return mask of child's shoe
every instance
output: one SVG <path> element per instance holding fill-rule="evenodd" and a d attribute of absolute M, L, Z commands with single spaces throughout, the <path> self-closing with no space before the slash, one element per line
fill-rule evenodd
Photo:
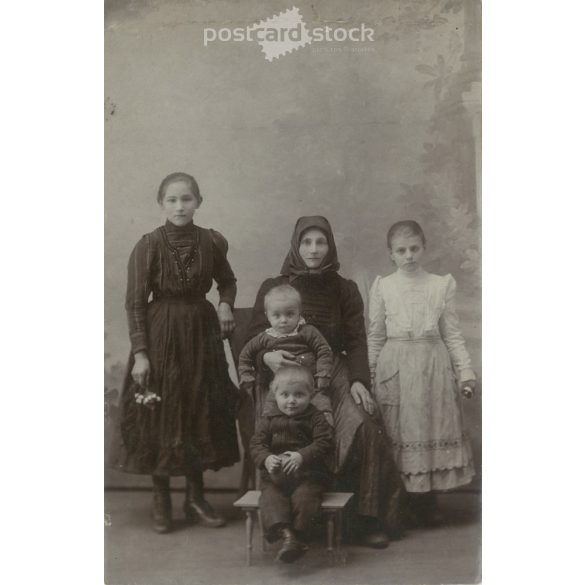
<path fill-rule="evenodd" d="M 291 563 L 297 560 L 304 555 L 308 547 L 298 539 L 293 530 L 287 527 L 281 529 L 281 535 L 283 539 L 283 544 L 277 555 L 277 559 L 286 563 Z"/>

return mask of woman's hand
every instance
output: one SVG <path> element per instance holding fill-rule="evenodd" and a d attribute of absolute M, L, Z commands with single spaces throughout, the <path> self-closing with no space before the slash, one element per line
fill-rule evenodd
<path fill-rule="evenodd" d="M 296 366 L 300 365 L 296 362 L 294 354 L 284 350 L 278 350 L 274 351 L 268 352 L 264 355 L 263 360 L 266 366 L 274 373 L 281 368 L 287 366 Z"/>
<path fill-rule="evenodd" d="M 371 415 L 375 412 L 375 403 L 369 392 L 361 382 L 356 381 L 351 384 L 350 391 L 351 395 L 357 405 L 362 405 L 366 412 Z"/>
<path fill-rule="evenodd" d="M 135 383 L 139 385 L 142 389 L 147 390 L 148 388 L 151 369 L 150 366 L 150 362 L 146 352 L 141 351 L 136 353 L 134 357 L 135 358 L 135 362 L 131 372 L 131 376 Z"/>
<path fill-rule="evenodd" d="M 292 473 L 296 471 L 301 467 L 303 462 L 303 456 L 298 452 L 287 451 L 282 454 L 285 458 L 283 465 L 283 471 L 288 474 Z"/>
<path fill-rule="evenodd" d="M 460 383 L 460 388 L 462 393 L 465 398 L 470 398 L 474 395 L 476 387 L 476 380 L 467 380 Z"/>
<path fill-rule="evenodd" d="M 229 337 L 235 328 L 235 323 L 231 307 L 228 303 L 224 302 L 220 302 L 217 310 L 221 333 L 223 338 Z"/>

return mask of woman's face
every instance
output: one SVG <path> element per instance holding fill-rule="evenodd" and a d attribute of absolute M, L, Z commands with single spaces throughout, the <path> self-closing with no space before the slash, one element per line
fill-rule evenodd
<path fill-rule="evenodd" d="M 320 229 L 309 229 L 302 234 L 299 250 L 300 255 L 308 268 L 313 269 L 319 268 L 329 250 L 329 247 L 326 235 Z"/>
<path fill-rule="evenodd" d="M 189 184 L 183 181 L 178 181 L 172 183 L 167 186 L 164 196 L 160 204 L 168 220 L 176 226 L 183 226 L 189 224 L 192 220 L 193 216 L 199 205 L 199 200 L 193 193 Z"/>

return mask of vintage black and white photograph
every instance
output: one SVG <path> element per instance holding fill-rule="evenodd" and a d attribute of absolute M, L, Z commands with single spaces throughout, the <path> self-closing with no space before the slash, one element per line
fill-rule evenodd
<path fill-rule="evenodd" d="M 480 0 L 222 0 L 105 0 L 105 245 L 104 496 L 105 582 L 109 585 L 356 585 L 473 584 L 482 581 L 482 320 L 481 309 L 482 151 L 482 12 Z"/>
<path fill-rule="evenodd" d="M 582 580 L 582 375 L 583 287 L 580 280 L 583 162 L 582 3 L 529 0 L 109 0 L 94 2 L 30 0 L 3 4 L 2 179 L 2 455 L 3 583 L 143 585 L 376 585 L 573 583 Z"/>

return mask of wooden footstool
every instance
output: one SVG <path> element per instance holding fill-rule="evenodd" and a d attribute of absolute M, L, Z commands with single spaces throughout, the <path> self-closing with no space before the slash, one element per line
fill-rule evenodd
<path fill-rule="evenodd" d="M 321 506 L 321 510 L 326 519 L 327 531 L 327 550 L 331 557 L 336 553 L 339 554 L 341 547 L 342 524 L 343 510 L 349 501 L 353 497 L 353 493 L 347 492 L 328 492 L 324 494 Z M 257 490 L 248 491 L 248 492 L 232 504 L 236 507 L 243 509 L 246 514 L 246 535 L 247 565 L 251 566 L 253 528 L 254 524 L 254 517 L 259 514 L 259 500 L 261 492 Z M 263 550 L 265 543 L 261 519 L 259 517 L 259 523 Z"/>

